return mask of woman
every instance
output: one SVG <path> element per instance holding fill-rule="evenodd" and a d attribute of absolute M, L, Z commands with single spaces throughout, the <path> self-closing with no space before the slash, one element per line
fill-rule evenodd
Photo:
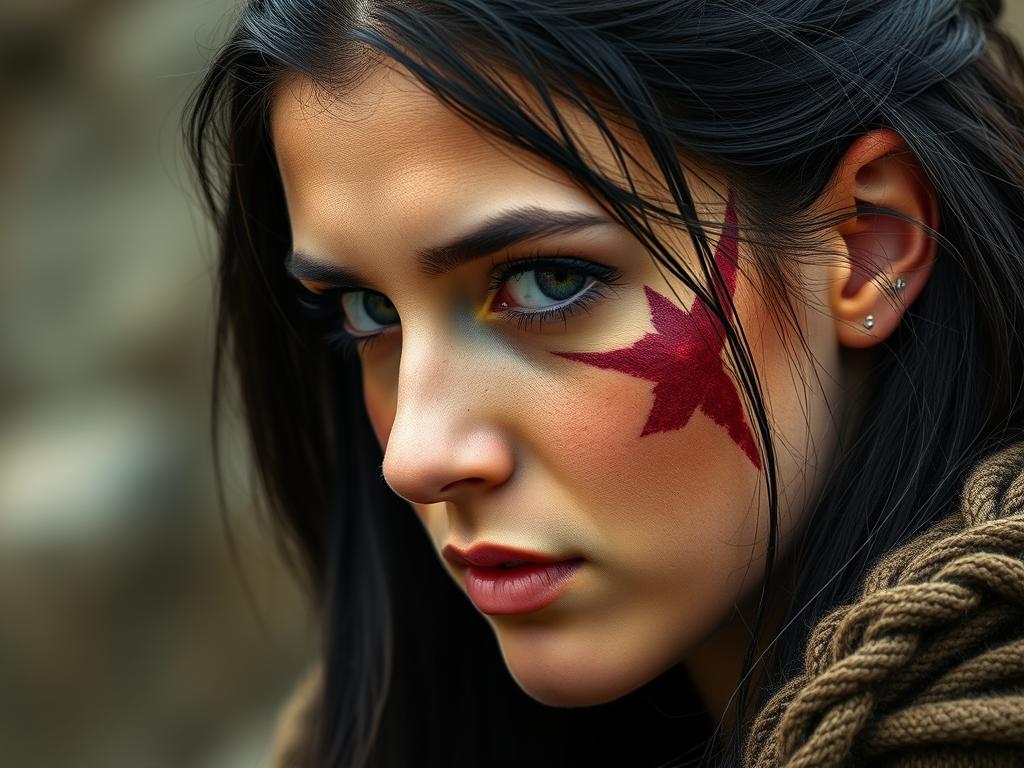
<path fill-rule="evenodd" d="M 286 716 L 279 764 L 349 766 L 772 764 L 1014 764 L 1023 750 L 1021 510 L 1024 254 L 1024 62 L 997 22 L 1001 3 L 952 0 L 695 0 L 579 3 L 568 0 L 256 0 L 249 2 L 193 101 L 188 135 L 203 191 L 221 232 L 219 352 L 234 356 L 261 476 L 284 531 L 307 565 L 324 626 L 323 658 Z"/>

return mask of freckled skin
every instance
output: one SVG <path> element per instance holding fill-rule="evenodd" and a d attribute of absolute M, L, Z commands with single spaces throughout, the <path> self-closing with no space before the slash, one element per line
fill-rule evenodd
<path fill-rule="evenodd" d="M 623 279 L 583 313 L 523 329 L 492 308 L 491 260 L 474 261 L 444 275 L 427 277 L 416 271 L 415 252 L 465 231 L 496 210 L 523 205 L 603 213 L 596 201 L 565 172 L 470 126 L 398 68 L 378 68 L 335 101 L 297 75 L 275 94 L 272 118 L 274 145 L 286 195 L 294 248 L 361 272 L 392 302 L 401 320 L 360 354 L 366 410 L 384 452 L 383 476 L 419 517 L 434 548 L 488 541 L 588 559 L 570 589 L 552 604 L 531 614 L 487 616 L 510 672 L 522 689 L 541 702 L 562 707 L 601 704 L 631 692 L 675 664 L 713 670 L 720 661 L 700 648 L 726 648 L 742 626 L 732 622 L 733 606 L 758 588 L 767 532 L 765 476 L 749 449 L 749 419 L 738 398 L 716 408 L 711 392 L 737 393 L 732 364 L 703 305 L 685 285 L 663 270 L 628 230 L 618 227 L 561 235 L 511 248 L 511 257 L 565 253 L 619 269 Z M 727 286 L 748 336 L 779 450 L 783 554 L 833 449 L 826 400 L 837 397 L 838 348 L 832 318 L 811 311 L 800 320 L 810 350 L 824 374 L 816 377 L 768 303 L 741 239 L 734 258 L 719 262 L 724 275 L 735 262 L 735 283 Z M 654 334 L 677 350 L 705 332 L 711 344 L 671 360 L 664 372 L 655 346 L 629 372 L 596 366 L 584 356 L 640 348 Z M 624 185 L 628 183 L 599 132 L 585 116 L 566 108 L 562 118 L 594 164 Z M 690 182 L 702 218 L 725 222 L 728 187 L 703 167 Z M 654 232 L 694 272 L 698 268 L 687 231 L 658 223 Z M 640 140 L 623 132 L 620 139 L 654 179 L 656 164 Z M 637 191 L 662 204 L 668 193 L 632 165 Z M 807 285 L 827 284 L 817 266 L 800 266 Z M 438 555 L 438 562 L 463 589 L 465 575 Z M 708 685 L 732 689 L 725 673 Z"/>
<path fill-rule="evenodd" d="M 640 436 L 684 427 L 698 408 L 709 417 L 726 428 L 730 435 L 757 468 L 761 469 L 761 459 L 749 427 L 746 423 L 736 386 L 726 374 L 720 357 L 724 342 L 724 331 L 721 322 L 699 298 L 690 312 L 682 311 L 666 297 L 644 286 L 656 333 L 648 334 L 628 348 L 609 352 L 554 352 L 559 356 L 599 367 L 621 371 L 640 378 L 656 382 L 653 405 Z M 726 309 L 735 289 L 736 259 L 735 214 L 731 200 L 726 211 L 726 232 L 716 248 L 715 261 L 725 283 L 716 287 Z"/>

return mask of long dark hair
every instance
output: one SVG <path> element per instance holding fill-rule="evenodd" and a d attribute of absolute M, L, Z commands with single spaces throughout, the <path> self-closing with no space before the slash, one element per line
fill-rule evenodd
<path fill-rule="evenodd" d="M 358 359 L 332 356 L 297 303 L 283 265 L 291 234 L 267 122 L 271 93 L 284 74 L 300 71 L 339 96 L 376 62 L 397 60 L 458 114 L 571 173 L 721 318 L 758 440 L 769 488 L 770 547 L 760 604 L 767 602 L 779 524 L 776 462 L 765 406 L 742 328 L 711 287 L 715 266 L 679 158 L 699 158 L 727 179 L 759 271 L 781 298 L 791 294 L 791 259 L 810 251 L 821 223 L 805 216 L 853 139 L 874 128 L 892 128 L 907 141 L 937 193 L 942 222 L 934 271 L 897 331 L 876 352 L 855 437 L 843 441 L 795 555 L 800 567 L 785 588 L 790 604 L 765 660 L 767 686 L 778 684 L 798 663 L 809 627 L 828 609 L 854 597 L 868 564 L 949 510 L 966 470 L 979 458 L 1021 434 L 1024 345 L 1017 325 L 1024 316 L 1024 60 L 997 22 L 1002 2 L 978 0 L 482 0 L 250 0 L 194 96 L 185 127 L 202 191 L 221 235 L 216 369 L 219 394 L 227 355 L 235 361 L 259 471 L 282 530 L 302 556 L 323 613 L 324 697 L 319 710 L 318 763 L 331 766 L 656 764 L 674 757 L 700 760 L 708 727 L 686 678 L 674 670 L 620 701 L 581 710 L 543 707 L 512 682 L 487 625 L 444 573 L 412 513 L 381 479 L 382 456 L 364 412 Z M 661 209 L 591 168 L 559 125 L 553 96 L 585 111 L 625 155 L 605 120 L 612 116 L 639 130 L 670 186 L 675 208 Z M 649 216 L 688 228 L 703 272 L 694 276 L 652 235 Z M 497 73 L 519 72 L 552 110 L 531 116 Z M 718 756 L 732 762 L 751 708 L 764 694 L 739 692 L 733 747 Z M 745 661 L 745 681 L 755 661 L 753 643 Z"/>

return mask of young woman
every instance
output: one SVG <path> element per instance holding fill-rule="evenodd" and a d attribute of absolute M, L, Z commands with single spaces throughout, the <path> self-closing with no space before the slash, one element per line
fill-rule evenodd
<path fill-rule="evenodd" d="M 284 533 L 305 559 L 323 619 L 323 661 L 292 704 L 279 764 L 346 766 L 647 766 L 666 765 L 1015 764 L 1024 748 L 1024 560 L 1024 398 L 1024 219 L 1024 62 L 997 22 L 1001 3 L 963 0 L 251 0 L 194 98 L 187 130 L 200 182 L 221 233 L 218 353 L 234 357 L 261 476 Z"/>

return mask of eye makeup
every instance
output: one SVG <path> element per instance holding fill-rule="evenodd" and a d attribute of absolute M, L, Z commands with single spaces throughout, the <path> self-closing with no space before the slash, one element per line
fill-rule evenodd
<path fill-rule="evenodd" d="M 757 469 L 761 470 L 761 460 L 751 431 L 746 421 L 736 385 L 725 371 L 721 355 L 724 344 L 724 329 L 720 320 L 705 302 L 698 297 L 689 311 L 680 308 L 671 300 L 648 286 L 644 288 L 655 333 L 647 333 L 630 347 L 604 352 L 552 352 L 561 357 L 655 382 L 653 403 L 640 437 L 653 433 L 682 429 L 698 409 L 726 430 L 731 438 L 744 452 Z M 720 301 L 730 315 L 731 299 L 735 289 L 738 253 L 736 216 L 730 197 L 722 234 L 713 257 L 723 281 L 715 280 L 715 289 Z"/>
<path fill-rule="evenodd" d="M 621 273 L 618 269 L 575 256 L 543 255 L 539 251 L 523 257 L 513 257 L 494 265 L 487 288 L 488 293 L 494 292 L 486 311 L 510 320 L 521 330 L 539 331 L 547 320 L 558 318 L 566 325 L 569 318 L 581 311 L 586 311 L 606 297 L 610 287 L 620 285 Z M 343 354 L 364 350 L 396 322 L 376 330 L 360 332 L 352 327 L 353 310 L 370 301 L 376 308 L 392 306 L 383 295 L 368 289 L 339 288 L 311 289 L 296 279 L 299 305 L 322 326 L 330 349 Z M 521 297 L 524 289 L 535 299 L 551 300 L 540 307 L 533 307 Z"/>
<path fill-rule="evenodd" d="M 546 320 L 558 317 L 566 324 L 569 317 L 586 310 L 607 296 L 607 289 L 620 284 L 621 274 L 619 270 L 589 260 L 567 256 L 540 256 L 535 254 L 524 258 L 517 258 L 497 264 L 487 290 L 496 292 L 489 309 L 514 321 L 519 329 L 532 330 L 535 322 L 540 329 Z M 568 275 L 582 276 L 586 279 L 584 284 L 569 297 L 561 299 L 561 303 L 532 309 L 514 306 L 509 284 L 530 274 L 534 275 L 533 279 L 540 292 L 558 302 L 558 297 L 551 297 L 549 291 L 558 291 Z"/>
<path fill-rule="evenodd" d="M 344 304 L 347 296 L 365 293 L 364 289 L 354 290 L 341 288 L 311 289 L 299 280 L 294 280 L 293 285 L 298 306 L 320 332 L 331 350 L 347 358 L 359 349 L 367 349 L 382 332 L 376 332 L 364 335 L 355 335 L 345 329 L 345 315 Z"/>

